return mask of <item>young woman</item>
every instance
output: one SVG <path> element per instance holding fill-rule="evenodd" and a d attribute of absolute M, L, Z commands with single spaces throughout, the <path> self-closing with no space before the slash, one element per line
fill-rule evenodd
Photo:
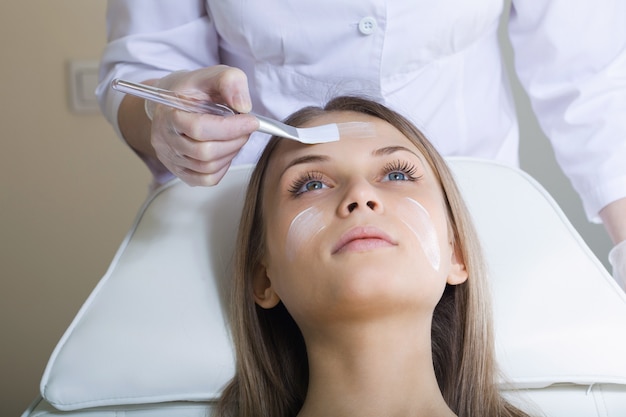
<path fill-rule="evenodd" d="M 286 122 L 301 127 L 331 123 L 362 122 L 370 134 L 343 134 L 339 142 L 311 145 L 273 138 L 252 175 L 240 226 L 232 307 L 232 328 L 236 349 L 237 373 L 222 395 L 219 416 L 478 416 L 527 416 L 504 400 L 497 390 L 488 294 L 478 240 L 454 180 L 444 161 L 421 133 L 404 118 L 376 102 L 344 96 L 332 101 L 324 108 L 306 108 L 292 115 Z"/>

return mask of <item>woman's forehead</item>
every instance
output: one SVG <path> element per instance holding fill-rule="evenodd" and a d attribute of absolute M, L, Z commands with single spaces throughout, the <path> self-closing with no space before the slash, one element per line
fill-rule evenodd
<path fill-rule="evenodd" d="M 288 165 L 292 159 L 299 158 L 312 154 L 321 155 L 343 155 L 343 157 L 350 157 L 365 154 L 373 154 L 376 150 L 395 146 L 405 148 L 416 154 L 422 159 L 422 153 L 415 144 L 391 124 L 379 118 L 361 113 L 347 111 L 331 112 L 315 117 L 301 127 L 311 127 L 331 123 L 338 123 L 341 134 L 340 141 L 313 145 L 309 145 L 290 140 L 281 140 L 272 153 L 270 165 L 279 168 Z M 367 123 L 367 135 L 360 129 L 354 132 L 350 129 L 342 130 L 342 123 L 351 123 L 354 122 Z"/>
<path fill-rule="evenodd" d="M 358 121 L 380 121 L 386 123 L 381 119 L 372 115 L 354 111 L 341 110 L 339 111 L 330 111 L 319 113 L 313 116 L 307 121 L 297 127 L 309 127 L 322 125 L 330 123 L 342 123 Z"/>

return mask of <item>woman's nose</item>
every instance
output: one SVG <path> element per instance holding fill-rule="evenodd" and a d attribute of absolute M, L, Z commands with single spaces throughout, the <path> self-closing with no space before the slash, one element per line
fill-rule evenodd
<path fill-rule="evenodd" d="M 382 202 L 379 197 L 376 189 L 368 182 L 364 180 L 360 180 L 350 184 L 342 201 L 339 207 L 339 214 L 344 216 L 360 210 L 378 211 L 382 209 Z"/>

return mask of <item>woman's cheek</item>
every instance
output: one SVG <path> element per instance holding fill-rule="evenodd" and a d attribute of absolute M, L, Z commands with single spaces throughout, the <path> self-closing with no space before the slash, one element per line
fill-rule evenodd
<path fill-rule="evenodd" d="M 297 214 L 291 222 L 287 232 L 286 245 L 286 256 L 287 260 L 292 261 L 303 247 L 305 243 L 309 241 L 326 227 L 323 217 L 323 212 L 313 205 Z"/>
<path fill-rule="evenodd" d="M 398 215 L 400 219 L 416 237 L 428 261 L 435 271 L 439 271 L 441 264 L 441 252 L 436 228 L 428 211 L 417 201 L 407 197 L 402 203 Z"/>

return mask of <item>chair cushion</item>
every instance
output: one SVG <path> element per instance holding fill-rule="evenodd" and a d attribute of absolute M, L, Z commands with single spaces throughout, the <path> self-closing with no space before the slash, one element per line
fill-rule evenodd
<path fill-rule="evenodd" d="M 522 171 L 492 162 L 460 158 L 452 161 L 452 167 L 472 215 L 482 243 L 489 268 L 494 307 L 495 337 L 498 363 L 506 377 L 518 388 L 540 388 L 559 383 L 591 384 L 598 383 L 626 384 L 626 296 L 581 238 L 551 196 L 533 179 Z"/>
<path fill-rule="evenodd" d="M 148 199 L 102 280 L 90 295 L 52 353 L 41 382 L 42 396 L 57 409 L 72 410 L 89 407 L 189 400 L 203 401 L 216 399 L 234 371 L 232 348 L 225 320 L 229 272 L 239 216 L 251 167 L 232 168 L 217 187 L 193 188 L 175 180 L 155 191 Z M 449 160 L 474 219 L 488 259 L 492 283 L 498 363 L 514 388 L 540 388 L 562 383 L 589 385 L 596 383 L 626 384 L 626 298 L 547 193 L 537 183 L 520 170 L 485 161 L 453 157 Z"/>

